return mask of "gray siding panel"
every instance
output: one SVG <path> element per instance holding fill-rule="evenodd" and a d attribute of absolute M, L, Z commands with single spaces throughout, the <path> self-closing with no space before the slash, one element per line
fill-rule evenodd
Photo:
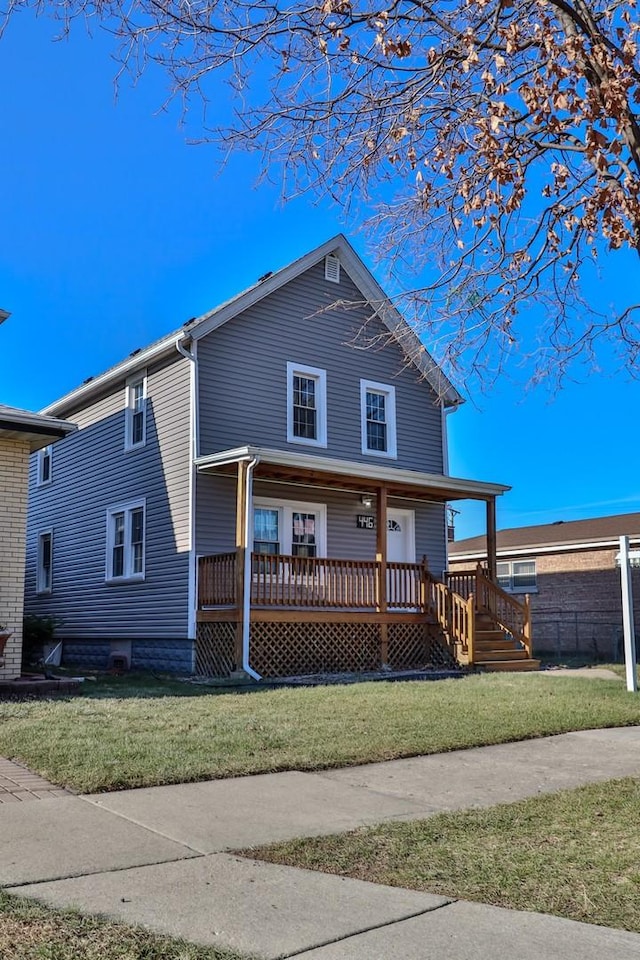
<path fill-rule="evenodd" d="M 367 349 L 357 349 L 352 342 L 372 311 L 367 305 L 345 309 L 325 309 L 338 300 L 362 302 L 362 295 L 342 268 L 340 284 L 325 281 L 323 261 L 199 341 L 198 346 L 200 410 L 200 455 L 248 444 L 441 474 L 443 468 L 441 415 L 436 396 L 414 366 L 408 365 L 398 344 L 389 341 L 388 332 L 378 320 L 367 325 L 367 338 L 383 337 L 377 344 Z M 328 448 L 286 443 L 286 370 L 287 360 L 327 370 Z M 396 390 L 398 460 L 361 454 L 360 378 L 392 385 Z"/>
<path fill-rule="evenodd" d="M 375 557 L 375 532 L 356 528 L 356 515 L 367 512 L 362 507 L 359 494 L 335 490 L 287 485 L 256 480 L 254 484 L 254 497 L 327 504 L 327 553 L 329 557 L 344 559 L 371 559 Z M 198 479 L 199 520 L 197 542 L 197 552 L 202 555 L 232 551 L 235 547 L 235 479 L 228 477 L 201 476 Z M 427 556 L 430 570 L 439 577 L 445 568 L 445 510 L 441 504 L 392 499 L 388 506 L 415 511 L 416 559 Z"/>
<path fill-rule="evenodd" d="M 166 638 L 187 636 L 188 619 L 190 430 L 190 362 L 176 355 L 176 360 L 148 367 L 147 440 L 145 447 L 124 451 L 125 382 L 96 402 L 69 415 L 79 426 L 78 432 L 53 446 L 51 484 L 41 487 L 35 486 L 35 456 L 32 460 L 27 552 L 26 612 L 54 616 L 63 621 L 58 633 L 65 637 L 123 637 Z M 105 582 L 107 508 L 142 497 L 146 498 L 146 573 L 144 582 L 114 584 Z M 38 533 L 53 529 L 53 590 L 50 596 L 35 594 Z"/>

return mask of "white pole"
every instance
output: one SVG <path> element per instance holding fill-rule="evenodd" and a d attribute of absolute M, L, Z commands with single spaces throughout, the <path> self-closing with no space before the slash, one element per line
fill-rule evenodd
<path fill-rule="evenodd" d="M 627 691 L 632 692 L 637 692 L 636 650 L 631 573 L 629 553 L 629 538 L 625 536 L 620 536 L 620 560 L 624 638 L 625 660 Z"/>

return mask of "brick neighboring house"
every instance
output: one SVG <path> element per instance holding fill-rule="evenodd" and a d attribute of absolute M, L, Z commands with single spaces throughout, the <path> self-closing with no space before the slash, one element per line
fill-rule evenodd
<path fill-rule="evenodd" d="M 616 564 L 620 535 L 629 536 L 632 549 L 640 549 L 640 512 L 575 521 L 558 521 L 550 524 L 502 530 L 497 533 L 497 571 L 499 584 L 510 593 L 523 595 L 529 593 L 531 600 L 535 654 L 563 656 L 579 653 L 601 658 L 620 658 L 622 654 L 622 618 L 620 572 Z M 449 569 L 453 572 L 470 569 L 486 559 L 486 537 L 480 536 L 449 543 Z M 640 570 L 633 570 L 633 584 L 636 630 L 640 633 Z"/>
<path fill-rule="evenodd" d="M 26 535 L 29 459 L 31 452 L 50 449 L 50 445 L 76 429 L 71 423 L 0 404 L 0 627 L 11 633 L 0 659 L 0 680 L 13 679 L 20 675 L 21 667 Z M 10 315 L 6 311 L 0 310 L 0 324 Z"/>

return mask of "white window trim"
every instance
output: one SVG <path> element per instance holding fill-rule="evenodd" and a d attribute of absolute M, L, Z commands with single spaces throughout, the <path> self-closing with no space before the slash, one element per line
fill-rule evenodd
<path fill-rule="evenodd" d="M 364 455 L 380 457 L 388 459 L 397 459 L 396 401 L 395 394 L 395 387 L 390 385 L 368 380 L 360 379 L 361 430 L 361 450 Z M 387 397 L 385 406 L 387 419 L 387 451 L 372 450 L 367 445 L 367 422 L 366 395 L 368 391 L 382 393 Z"/>
<path fill-rule="evenodd" d="M 147 436 L 147 393 L 148 381 L 147 370 L 145 369 L 127 378 L 125 385 L 125 440 L 124 447 L 125 451 L 136 450 L 146 446 Z M 132 443 L 133 431 L 133 387 L 141 382 L 143 386 L 143 397 L 144 401 L 143 410 L 143 419 L 142 440 L 136 443 Z"/>
<path fill-rule="evenodd" d="M 327 448 L 327 383 L 326 370 L 287 361 L 287 442 L 323 448 Z M 295 374 L 315 379 L 317 383 L 316 397 L 317 405 L 317 439 L 298 437 L 294 435 L 293 426 L 293 381 Z"/>
<path fill-rule="evenodd" d="M 39 487 L 48 485 L 52 482 L 53 468 L 53 463 L 52 452 L 53 446 L 50 444 L 39 450 L 37 456 L 37 464 L 36 485 Z M 47 454 L 49 458 L 49 478 L 45 480 L 42 477 L 44 459 Z"/>
<path fill-rule="evenodd" d="M 53 528 L 38 531 L 37 544 L 36 590 L 37 595 L 47 595 L 52 593 L 53 581 L 53 551 L 54 545 Z M 42 539 L 48 535 L 50 538 L 50 581 L 49 586 L 43 586 L 43 578 L 44 569 L 42 563 Z"/>
<path fill-rule="evenodd" d="M 317 517 L 316 544 L 316 557 L 321 558 L 327 558 L 327 504 L 293 501 L 276 498 L 255 497 L 253 501 L 253 508 L 277 509 L 279 513 L 279 520 L 281 537 L 286 534 L 287 538 L 291 536 L 292 516 L 293 512 L 315 513 Z M 280 548 L 282 555 L 291 555 L 292 544 L 290 538 L 287 542 L 281 539 Z M 250 545 L 253 549 L 253 535 Z M 253 531 L 253 517 L 252 519 L 252 533 Z"/>
<path fill-rule="evenodd" d="M 146 497 L 118 504 L 108 507 L 106 513 L 106 547 L 105 582 L 119 584 L 123 583 L 144 581 L 146 576 L 146 554 L 147 520 Z M 141 508 L 144 514 L 143 524 L 142 572 L 133 574 L 130 569 L 131 561 L 131 526 L 130 515 L 132 511 Z M 121 512 L 125 513 L 125 531 L 124 572 L 123 576 L 112 576 L 114 537 L 113 516 Z"/>
<path fill-rule="evenodd" d="M 528 558 L 520 560 L 509 560 L 497 559 L 497 565 L 504 564 L 508 564 L 509 568 L 509 585 L 498 584 L 504 591 L 510 594 L 533 594 L 538 593 L 537 579 L 538 575 L 536 560 Z M 514 572 L 513 563 L 533 563 L 536 582 L 534 586 L 514 586 Z M 496 582 L 497 580 L 497 568 L 496 570 Z"/>

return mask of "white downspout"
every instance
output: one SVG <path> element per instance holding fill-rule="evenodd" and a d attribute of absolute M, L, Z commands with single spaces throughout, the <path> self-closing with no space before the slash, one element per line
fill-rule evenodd
<path fill-rule="evenodd" d="M 249 666 L 250 643 L 250 622 L 251 588 L 252 569 L 251 562 L 252 551 L 249 547 L 252 529 L 252 498 L 253 470 L 259 461 L 259 457 L 254 457 L 247 464 L 245 498 L 246 507 L 245 516 L 245 554 L 243 609 L 242 613 L 243 621 L 242 669 L 251 677 L 258 682 L 262 677 Z"/>

